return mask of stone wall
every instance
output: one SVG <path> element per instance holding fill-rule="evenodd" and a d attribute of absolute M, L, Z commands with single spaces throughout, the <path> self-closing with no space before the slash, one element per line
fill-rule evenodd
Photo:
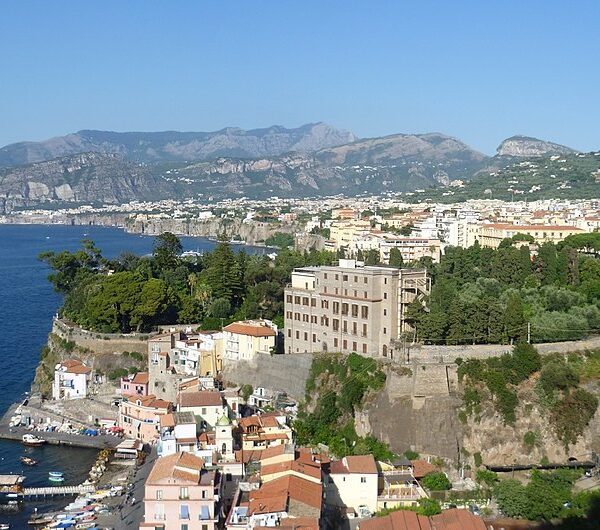
<path fill-rule="evenodd" d="M 254 361 L 232 361 L 224 360 L 223 373 L 223 380 L 230 384 L 236 385 L 251 384 L 254 388 L 263 387 L 278 392 L 284 392 L 293 398 L 299 400 L 304 399 L 306 383 L 309 376 L 312 362 L 312 354 L 295 354 L 293 355 L 257 355 Z"/>
<path fill-rule="evenodd" d="M 81 348 L 88 349 L 95 353 L 100 354 L 130 352 L 135 351 L 143 354 L 147 354 L 147 344 L 148 334 L 110 334 L 90 332 L 75 325 L 58 318 L 53 318 L 52 333 L 65 340 L 74 343 Z"/>

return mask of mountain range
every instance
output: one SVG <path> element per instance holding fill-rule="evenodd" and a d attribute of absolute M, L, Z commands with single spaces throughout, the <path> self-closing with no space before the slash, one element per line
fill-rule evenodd
<path fill-rule="evenodd" d="M 40 142 L 24 142 L 8 145 L 0 149 L 0 211 L 54 204 L 77 203 L 104 203 L 115 204 L 136 200 L 192 197 L 210 199 L 245 196 L 256 198 L 274 196 L 300 197 L 335 194 L 357 195 L 363 193 L 397 192 L 448 185 L 454 179 L 468 180 L 474 176 L 514 163 L 515 159 L 577 153 L 572 149 L 554 143 L 523 136 L 515 136 L 502 142 L 495 156 L 489 157 L 455 138 L 440 133 L 400 134 L 359 140 L 354 134 L 323 123 L 312 123 L 291 130 L 278 126 L 247 131 L 237 128 L 228 128 L 213 132 L 114 132 L 86 130 Z"/>

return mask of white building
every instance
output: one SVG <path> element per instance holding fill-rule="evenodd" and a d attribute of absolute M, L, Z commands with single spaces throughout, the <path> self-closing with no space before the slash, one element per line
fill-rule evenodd
<path fill-rule="evenodd" d="M 341 460 L 332 462 L 330 466 L 329 483 L 327 489 L 327 502 L 337 506 L 351 508 L 358 514 L 360 506 L 365 506 L 373 513 L 377 511 L 378 491 L 378 470 L 373 455 L 361 455 L 359 456 L 346 456 Z"/>
<path fill-rule="evenodd" d="M 179 452 L 196 452 L 198 448 L 197 429 L 196 418 L 192 412 L 173 412 L 160 417 L 160 422 L 161 431 L 158 446 L 158 456 L 166 456 Z"/>
<path fill-rule="evenodd" d="M 74 359 L 70 359 L 56 365 L 52 393 L 53 399 L 57 400 L 62 399 L 76 399 L 87 397 L 88 387 L 91 380 L 91 368 L 84 365 L 81 361 Z"/>
<path fill-rule="evenodd" d="M 187 391 L 180 392 L 177 399 L 178 403 L 178 411 L 183 412 L 192 412 L 195 416 L 197 425 L 199 430 L 212 430 L 223 415 L 229 415 L 228 407 L 219 391 Z"/>

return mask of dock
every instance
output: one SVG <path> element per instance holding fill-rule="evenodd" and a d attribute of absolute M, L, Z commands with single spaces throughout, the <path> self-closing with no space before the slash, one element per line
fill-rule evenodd
<path fill-rule="evenodd" d="M 65 496 L 72 495 L 80 495 L 88 493 L 92 493 L 96 490 L 93 484 L 82 484 L 81 485 L 71 486 L 62 486 L 40 487 L 24 488 L 22 495 L 24 498 L 31 497 Z"/>

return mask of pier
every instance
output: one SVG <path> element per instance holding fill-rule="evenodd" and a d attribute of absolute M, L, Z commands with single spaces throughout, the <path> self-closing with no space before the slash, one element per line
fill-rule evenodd
<path fill-rule="evenodd" d="M 92 493 L 96 490 L 93 484 L 82 484 L 75 486 L 62 486 L 38 487 L 24 488 L 22 495 L 24 498 L 31 497 L 65 496 L 70 495 L 79 495 L 88 493 Z"/>

